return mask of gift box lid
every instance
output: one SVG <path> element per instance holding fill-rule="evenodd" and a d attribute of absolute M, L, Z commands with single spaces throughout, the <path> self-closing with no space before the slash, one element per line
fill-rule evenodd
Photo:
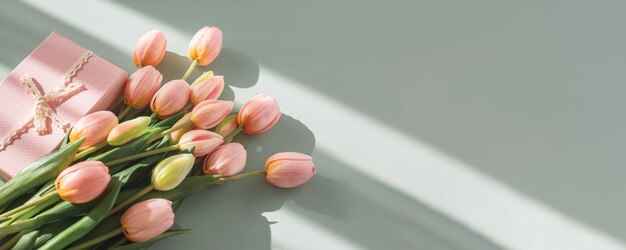
<path fill-rule="evenodd" d="M 89 113 L 110 108 L 119 103 L 127 75 L 125 71 L 60 35 L 53 32 L 20 63 L 0 84 L 0 139 L 23 125 L 34 112 L 37 97 L 29 92 L 22 81 L 26 74 L 32 78 L 39 92 L 43 95 L 56 89 L 65 82 L 72 83 L 83 83 L 83 87 L 57 102 L 47 102 L 52 110 L 62 121 L 72 125 L 83 116 Z M 0 150 L 0 177 L 6 180 L 15 175 L 31 162 L 56 149 L 65 136 L 66 130 L 57 126 L 48 119 L 49 132 L 40 135 L 32 126 L 19 133 L 6 148 Z"/>

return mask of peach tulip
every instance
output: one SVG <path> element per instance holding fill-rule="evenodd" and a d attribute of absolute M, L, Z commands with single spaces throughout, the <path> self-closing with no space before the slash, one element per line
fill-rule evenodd
<path fill-rule="evenodd" d="M 186 153 L 171 156 L 163 160 L 154 168 L 152 173 L 151 180 L 154 189 L 161 191 L 168 191 L 173 189 L 177 187 L 187 176 L 191 170 L 195 162 L 195 157 L 191 154 Z"/>
<path fill-rule="evenodd" d="M 189 44 L 189 56 L 191 60 L 197 60 L 200 66 L 205 66 L 210 64 L 217 57 L 220 52 L 222 45 L 222 32 L 218 27 L 213 27 L 205 26 L 196 33 L 193 37 Z"/>
<path fill-rule="evenodd" d="M 237 117 L 238 124 L 243 127 L 243 132 L 250 135 L 263 133 L 275 125 L 280 118 L 281 112 L 277 102 L 274 98 L 266 94 L 259 94 L 248 100 L 240 110 Z"/>
<path fill-rule="evenodd" d="M 222 92 L 224 88 L 224 81 L 223 76 L 212 76 L 205 79 L 200 78 L 194 82 L 191 86 L 191 92 L 190 101 L 195 105 L 205 100 L 218 99 Z"/>
<path fill-rule="evenodd" d="M 64 200 L 75 204 L 79 204 L 88 202 L 96 198 L 104 192 L 110 181 L 111 177 L 109 174 L 108 168 L 100 161 L 84 161 L 69 167 L 62 171 L 55 180 L 54 184 L 60 197 Z"/>
<path fill-rule="evenodd" d="M 214 127 L 220 123 L 231 111 L 233 107 L 234 103 L 232 101 L 212 100 L 207 100 L 201 102 L 193 108 L 190 118 L 194 125 L 199 128 L 204 129 L 209 129 Z"/>
<path fill-rule="evenodd" d="M 81 151 L 101 143 L 105 141 L 109 133 L 114 127 L 118 125 L 118 120 L 115 114 L 109 111 L 99 111 L 87 115 L 78 120 L 70 132 L 69 139 L 70 142 L 75 141 L 85 136 L 85 140 L 79 148 Z"/>
<path fill-rule="evenodd" d="M 180 150 L 187 150 L 195 147 L 193 154 L 196 157 L 201 157 L 209 154 L 215 150 L 219 146 L 223 143 L 223 137 L 213 132 L 205 130 L 191 130 L 182 135 L 178 143 Z"/>
<path fill-rule="evenodd" d="M 214 132 L 218 133 L 219 134 L 225 138 L 232 134 L 237 128 L 238 126 L 236 119 L 236 115 L 229 115 L 217 125 Z"/>
<path fill-rule="evenodd" d="M 187 126 L 170 133 L 170 143 L 173 144 L 177 144 L 182 136 L 184 134 L 193 128 L 191 126 Z M 191 121 L 190 118 L 191 114 L 187 113 L 173 125 L 177 126 L 181 124 L 187 123 Z"/>
<path fill-rule="evenodd" d="M 152 30 L 145 34 L 138 40 L 134 53 L 134 64 L 139 67 L 144 66 L 150 65 L 155 67 L 159 65 L 163 58 L 166 51 L 167 42 L 163 33 L 159 30 Z"/>
<path fill-rule="evenodd" d="M 285 188 L 291 188 L 299 186 L 308 181 L 314 174 L 316 170 L 311 157 L 305 154 L 292 152 L 282 152 L 274 155 L 268 158 L 265 165 L 266 175 L 266 179 L 272 184 L 278 187 Z"/>
<path fill-rule="evenodd" d="M 147 241 L 155 237 L 160 235 L 166 231 L 174 224 L 175 216 L 172 206 L 172 202 L 168 200 L 160 198 L 153 198 L 135 204 L 125 211 L 120 220 L 125 237 L 132 242 L 142 242 Z"/>
<path fill-rule="evenodd" d="M 163 76 L 161 74 L 158 70 L 151 66 L 147 66 L 138 70 L 131 75 L 126 82 L 124 99 L 126 104 L 137 109 L 143 108 L 148 105 L 151 99 L 161 86 Z"/>
<path fill-rule="evenodd" d="M 124 122 L 117 125 L 109 134 L 107 140 L 110 145 L 117 146 L 122 145 L 134 139 L 144 131 L 150 124 L 151 118 L 147 116 L 141 116 Z"/>
<path fill-rule="evenodd" d="M 229 143 L 219 147 L 212 153 L 206 159 L 203 166 L 203 170 L 205 174 L 212 175 L 217 175 L 230 176 L 238 174 L 245 167 L 247 158 L 247 154 L 245 148 L 241 144 L 237 143 Z"/>
<path fill-rule="evenodd" d="M 189 86 L 186 81 L 182 80 L 174 80 L 167 83 L 160 88 L 153 97 L 150 104 L 152 111 L 157 114 L 162 118 L 166 118 L 175 114 L 182 110 L 189 101 L 190 90 Z"/>

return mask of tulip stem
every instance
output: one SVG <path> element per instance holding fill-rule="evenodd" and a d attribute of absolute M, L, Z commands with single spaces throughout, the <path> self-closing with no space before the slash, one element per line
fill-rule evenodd
<path fill-rule="evenodd" d="M 109 215 L 111 215 L 126 207 L 135 201 L 151 191 L 155 189 L 153 185 L 149 185 L 143 189 L 138 192 L 134 195 L 116 206 L 109 212 Z"/>
<path fill-rule="evenodd" d="M 186 128 L 194 123 L 191 121 L 187 121 L 187 122 L 179 124 L 176 125 L 169 129 L 162 132 L 161 133 L 162 136 L 169 134 L 181 129 Z"/>
<path fill-rule="evenodd" d="M 176 145 L 172 145 L 172 146 L 165 147 L 149 151 L 144 152 L 126 157 L 115 160 L 105 163 L 105 165 L 109 167 L 117 165 L 123 163 L 143 158 L 150 156 L 168 152 L 178 150 L 180 146 Z"/>
<path fill-rule="evenodd" d="M 156 149 L 154 148 L 158 147 L 159 143 L 154 143 L 153 145 L 149 146 L 146 150 L 146 151 L 150 151 Z M 157 139 L 151 139 L 150 142 L 153 142 Z"/>
<path fill-rule="evenodd" d="M 240 124 L 234 131 L 225 138 L 224 139 L 224 143 L 222 144 L 227 144 L 231 142 L 237 134 L 241 132 L 243 129 L 243 128 Z"/>
<path fill-rule="evenodd" d="M 131 106 L 127 105 L 124 105 L 124 107 L 120 112 L 118 115 L 118 120 L 121 121 L 124 117 L 125 116 L 126 116 L 131 109 Z"/>
<path fill-rule="evenodd" d="M 219 180 L 224 181 L 238 180 L 250 177 L 259 176 L 264 176 L 266 175 L 266 171 L 265 170 L 262 170 L 258 171 L 240 174 L 233 176 L 228 177 L 224 177 Z"/>
<path fill-rule="evenodd" d="M 47 183 L 32 197 L 31 197 L 29 201 L 37 198 L 55 190 L 54 181 L 55 180 L 52 180 Z"/>
<path fill-rule="evenodd" d="M 190 102 L 191 103 L 185 104 L 187 105 L 182 108 L 184 109 L 181 109 L 181 113 L 182 112 L 188 113 L 189 109 L 193 107 L 194 105 L 194 104 Z"/>
<path fill-rule="evenodd" d="M 150 117 L 152 119 L 150 120 L 155 120 L 157 118 L 158 114 L 156 113 L 152 113 Z"/>
<path fill-rule="evenodd" d="M 91 154 L 108 145 L 108 141 L 105 141 L 92 147 L 86 149 L 75 155 L 74 161 L 80 160 L 81 159 Z"/>
<path fill-rule="evenodd" d="M 26 209 L 28 210 L 23 210 L 15 214 L 11 217 L 3 217 L 1 218 L 6 218 L 8 219 L 2 222 L 4 223 L 0 224 L 0 227 L 6 227 L 11 225 L 12 224 L 24 214 L 30 211 L 30 209 Z"/>
<path fill-rule="evenodd" d="M 148 143 L 152 143 L 166 136 L 167 135 L 161 135 L 160 133 L 152 136 L 148 141 Z M 159 143 L 155 143 L 155 144 L 147 148 L 146 151 L 148 151 L 152 150 L 157 147 Z"/>
<path fill-rule="evenodd" d="M 45 202 L 51 199 L 60 199 L 56 190 L 53 192 L 51 192 L 44 195 L 34 200 L 28 202 L 22 205 L 4 213 L 0 216 L 1 217 L 8 217 L 18 213 L 19 212 L 23 210 L 34 206 Z"/>
<path fill-rule="evenodd" d="M 123 233 L 123 231 L 121 227 L 110 232 L 100 236 L 73 247 L 68 250 L 72 250 L 87 249 L 90 247 L 103 241 L 118 235 L 118 234 Z"/>
<path fill-rule="evenodd" d="M 127 239 L 124 237 L 122 237 L 122 238 L 110 247 L 110 249 L 114 249 L 120 246 L 121 246 L 127 242 Z"/>
<path fill-rule="evenodd" d="M 198 62 L 197 58 L 196 60 L 194 60 L 182 78 L 182 80 L 186 80 L 191 74 L 196 67 L 197 67 Z"/>

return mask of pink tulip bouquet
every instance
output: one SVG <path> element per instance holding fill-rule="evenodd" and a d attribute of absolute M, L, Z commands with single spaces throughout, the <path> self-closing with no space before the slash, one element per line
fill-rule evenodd
<path fill-rule="evenodd" d="M 124 93 L 124 105 L 117 114 L 110 111 L 98 111 L 85 116 L 77 122 L 69 132 L 64 143 L 55 151 L 29 165 L 18 175 L 0 187 L 0 249 L 82 249 L 105 248 L 142 249 L 159 240 L 186 232 L 186 230 L 172 229 L 175 219 L 176 208 L 189 196 L 212 184 L 220 184 L 245 178 L 264 176 L 268 183 L 280 188 L 295 188 L 307 182 L 315 173 L 313 159 L 308 155 L 292 152 L 277 153 L 266 160 L 264 171 L 242 173 L 246 166 L 247 154 L 243 145 L 233 141 L 236 135 L 242 132 L 249 135 L 261 134 L 272 128 L 280 118 L 281 112 L 276 100 L 270 95 L 260 94 L 250 99 L 237 112 L 233 111 L 234 102 L 218 100 L 224 88 L 224 77 L 207 71 L 190 84 L 187 80 L 196 67 L 208 65 L 218 57 L 222 44 L 222 31 L 216 27 L 203 27 L 192 39 L 189 45 L 190 68 L 185 72 L 181 72 L 182 78 L 162 84 L 163 76 L 156 68 L 163 59 L 167 44 L 164 34 L 156 29 L 139 38 L 133 58 L 138 69 L 128 78 Z"/>

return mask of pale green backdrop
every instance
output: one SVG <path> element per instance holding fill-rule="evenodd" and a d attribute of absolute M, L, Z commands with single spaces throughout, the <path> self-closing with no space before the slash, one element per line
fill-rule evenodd
<path fill-rule="evenodd" d="M 266 157 L 276 152 L 290 150 L 313 154 L 319 173 L 306 186 L 293 190 L 278 190 L 258 179 L 218 186 L 189 198 L 177 218 L 179 227 L 194 229 L 191 233 L 161 242 L 154 249 L 544 249 L 567 248 L 622 249 L 626 240 L 625 156 L 626 122 L 626 57 L 626 2 L 605 0 L 535 1 L 486 0 L 298 1 L 36 1 L 4 1 L 0 10 L 0 73 L 7 74 L 51 31 L 57 31 L 129 71 L 133 70 L 131 55 L 135 40 L 150 28 L 162 28 L 168 38 L 170 52 L 161 68 L 168 79 L 176 78 L 186 68 L 186 42 L 203 25 L 218 25 L 224 32 L 224 50 L 211 69 L 224 76 L 229 87 L 223 97 L 241 103 L 260 91 L 275 95 L 286 112 L 276 128 L 259 137 L 239 137 L 249 151 L 250 169 L 260 169 Z"/>

